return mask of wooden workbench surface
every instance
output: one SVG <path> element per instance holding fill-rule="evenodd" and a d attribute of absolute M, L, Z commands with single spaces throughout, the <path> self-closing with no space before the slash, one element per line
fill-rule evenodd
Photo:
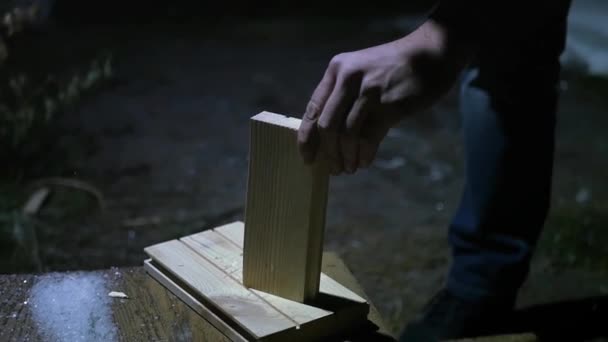
<path fill-rule="evenodd" d="M 128 295 L 130 299 L 109 298 L 112 318 L 112 335 L 123 341 L 229 341 L 228 339 L 176 297 L 145 273 L 142 267 L 132 268 L 119 268 L 90 272 L 67 273 L 54 275 L 58 277 L 78 277 L 94 275 L 104 280 L 108 291 L 120 291 Z M 33 314 L 31 295 L 31 287 L 42 278 L 34 275 L 0 275 L 0 341 L 49 341 L 48 324 L 41 322 L 40 314 Z M 334 253 L 323 253 L 323 272 L 341 283 L 360 295 L 365 296 L 361 288 L 344 264 Z M 369 317 L 370 327 L 361 327 L 363 331 L 348 337 L 336 338 L 335 341 L 391 341 L 377 311 L 372 305 Z M 373 331 L 374 325 L 380 328 L 377 332 Z M 69 322 L 63 322 L 69 330 Z M 66 317 L 75 317 L 68 313 Z M 92 327 L 97 322 L 91 322 Z M 106 296 L 107 292 L 99 295 Z"/>

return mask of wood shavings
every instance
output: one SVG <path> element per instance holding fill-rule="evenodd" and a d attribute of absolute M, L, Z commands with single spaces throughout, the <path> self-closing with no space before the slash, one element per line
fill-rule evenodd
<path fill-rule="evenodd" d="M 115 298 L 128 299 L 129 297 L 124 293 L 122 292 L 112 291 L 108 293 L 108 296 Z"/>

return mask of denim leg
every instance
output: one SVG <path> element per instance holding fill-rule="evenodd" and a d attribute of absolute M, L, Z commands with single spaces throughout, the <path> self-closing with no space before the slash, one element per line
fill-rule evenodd
<path fill-rule="evenodd" d="M 517 292 L 527 275 L 533 250 L 545 220 L 549 206 L 554 146 L 555 115 L 558 97 L 557 88 L 559 77 L 559 57 L 564 47 L 566 27 L 564 16 L 544 32 L 534 32 L 531 37 L 498 39 L 496 44 L 488 43 L 480 53 L 477 63 L 463 74 L 460 103 L 463 120 L 465 155 L 465 187 L 459 208 L 450 226 L 449 241 L 452 248 L 453 260 L 447 282 L 448 289 L 457 296 L 473 300 L 492 298 L 514 301 Z"/>

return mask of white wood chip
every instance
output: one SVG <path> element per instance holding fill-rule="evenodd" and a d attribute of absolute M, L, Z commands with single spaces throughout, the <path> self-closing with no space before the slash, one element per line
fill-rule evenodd
<path fill-rule="evenodd" d="M 121 292 L 112 291 L 108 293 L 108 296 L 115 298 L 120 298 L 127 299 L 129 298 L 125 293 Z"/>

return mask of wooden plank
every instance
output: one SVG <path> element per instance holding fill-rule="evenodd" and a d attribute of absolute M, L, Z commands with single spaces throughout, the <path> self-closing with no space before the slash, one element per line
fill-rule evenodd
<path fill-rule="evenodd" d="M 28 307 L 28 302 L 30 299 L 30 289 L 36 280 L 33 275 L 10 275 L 0 274 L 0 341 L 8 341 L 13 342 L 30 340 L 37 341 L 41 341 L 42 337 L 38 335 L 34 318 L 32 312 Z"/>
<path fill-rule="evenodd" d="M 253 322 L 243 322 L 238 326 L 256 339 L 265 340 L 273 340 L 314 341 L 339 333 L 344 333 L 358 326 L 358 322 L 364 322 L 369 308 L 368 304 L 355 301 L 345 301 L 342 297 L 330 296 L 321 297 L 332 310 L 325 309 L 296 302 L 260 291 L 249 289 L 253 294 L 283 315 L 294 323 L 294 329 L 287 329 L 267 335 L 252 334 L 256 327 L 248 326 Z M 185 237 L 176 242 L 162 244 L 161 249 L 176 249 L 183 248 L 197 254 L 202 261 L 213 265 L 224 274 L 225 278 L 234 281 L 225 283 L 224 293 L 228 294 L 236 292 L 231 287 L 245 288 L 242 282 L 242 249 L 222 235 L 214 231 L 206 231 L 201 233 Z M 241 305 L 240 301 L 247 300 L 242 297 L 234 297 L 228 304 L 210 297 L 205 301 L 197 298 L 199 290 L 195 290 L 190 282 L 183 284 L 181 280 L 177 285 L 169 279 L 163 279 L 163 271 L 178 274 L 180 270 L 175 271 L 168 269 L 157 270 L 154 264 L 145 263 L 150 273 L 161 281 L 177 295 L 208 319 L 219 329 L 230 331 L 231 321 L 236 321 L 235 311 L 229 310 L 233 307 Z M 182 257 L 179 261 L 182 265 L 183 272 L 189 273 L 189 268 L 197 267 Z M 160 256 L 152 251 L 147 251 L 154 259 L 167 264 L 166 257 Z M 269 316 L 264 318 L 266 325 L 271 326 L 277 325 L 272 321 L 277 318 Z M 217 317 L 213 311 L 220 311 L 226 314 L 222 317 Z M 207 284 L 209 276 L 205 276 L 198 281 Z"/>
<path fill-rule="evenodd" d="M 339 297 L 350 300 L 354 302 L 367 303 L 366 299 L 336 281 L 324 273 L 320 273 L 320 283 L 319 292 L 328 295 Z M 225 237 L 242 249 L 243 247 L 243 235 L 244 225 L 241 220 L 212 229 L 213 231 Z M 196 234 L 189 236 L 196 238 L 206 233 L 204 232 Z M 235 268 L 229 272 L 238 272 L 239 269 Z M 332 256 L 332 260 L 337 257 Z M 331 252 L 330 255 L 334 255 Z"/>
<path fill-rule="evenodd" d="M 240 334 L 220 317 L 210 310 L 199 300 L 193 295 L 183 290 L 183 287 L 178 284 L 155 266 L 153 264 L 151 259 L 149 259 L 144 261 L 144 269 L 155 279 L 178 297 L 191 308 L 210 323 L 220 332 L 228 337 L 231 341 L 238 342 L 247 342 L 247 339 Z"/>
<path fill-rule="evenodd" d="M 242 282 L 242 249 L 241 249 L 221 235 L 212 231 L 205 232 L 182 238 L 181 241 L 189 246 L 194 250 L 217 265 L 238 282 Z M 271 305 L 283 313 L 288 316 L 298 324 L 301 325 L 332 315 L 332 312 L 308 305 L 289 300 L 260 291 L 254 289 L 253 291 L 265 300 Z"/>
<path fill-rule="evenodd" d="M 206 341 L 229 342 L 233 340 L 216 328 L 207 320 L 203 318 L 156 280 L 144 271 L 142 267 L 114 269 L 101 271 L 96 273 L 108 280 L 110 285 L 108 289 L 122 291 L 130 296 L 128 300 L 114 299 L 112 303 L 113 319 L 118 329 L 118 341 L 191 341 L 201 342 Z"/>
<path fill-rule="evenodd" d="M 264 111 L 251 119 L 251 128 L 247 198 L 245 213 L 245 224 L 243 274 L 244 285 L 296 301 L 302 302 L 313 299 L 318 294 L 328 182 L 329 178 L 326 164 L 319 161 L 313 165 L 306 165 L 299 156 L 296 139 L 300 120 Z"/>
<path fill-rule="evenodd" d="M 178 279 L 200 294 L 208 303 L 202 303 L 208 307 L 214 306 L 209 303 L 216 303 L 215 307 L 232 320 L 242 329 L 255 338 L 260 339 L 278 332 L 283 332 L 290 329 L 295 329 L 297 324 L 256 295 L 228 276 L 215 265 L 204 259 L 178 240 L 173 240 L 145 248 L 145 252 L 156 262 Z"/>
<path fill-rule="evenodd" d="M 144 271 L 144 267 L 132 267 L 128 268 L 115 268 L 85 273 L 94 274 L 108 280 L 108 290 L 116 290 L 126 292 L 132 299 L 124 300 L 117 299 L 112 301 L 113 320 L 118 330 L 118 341 L 158 341 L 231 342 L 228 338 Z M 34 321 L 31 309 L 27 307 L 32 305 L 30 289 L 40 275 L 36 276 L 23 274 L 15 275 L 0 274 L 0 341 L 15 342 L 27 341 L 34 342 L 44 342 L 50 340 L 39 335 L 37 329 L 38 322 Z M 323 272 L 360 295 L 365 295 L 355 279 L 335 253 L 325 252 L 323 256 Z M 526 342 L 539 341 L 533 333 L 516 335 L 507 335 L 460 340 L 457 341 L 486 342 Z M 385 341 L 371 331 L 369 336 L 361 332 L 349 336 L 345 336 L 329 340 L 333 342 L 360 341 Z M 382 319 L 373 306 L 369 318 L 377 326 L 384 326 Z M 78 272 L 55 273 L 67 277 L 78 277 L 84 273 Z"/>
<path fill-rule="evenodd" d="M 340 332 L 351 330 L 360 323 L 364 322 L 369 310 L 369 304 L 362 298 L 323 273 L 320 286 L 322 292 L 315 302 L 315 306 L 305 305 L 260 291 L 253 290 L 272 305 L 298 323 L 303 336 L 315 337 L 326 336 Z M 242 241 L 243 231 L 243 222 L 236 222 L 229 225 L 182 238 L 181 241 L 187 244 L 204 257 L 213 262 L 237 280 L 242 279 L 240 270 L 242 265 L 242 248 L 233 241 Z"/>
<path fill-rule="evenodd" d="M 316 341 L 323 337 L 332 335 L 337 331 L 348 331 L 348 323 L 352 324 L 357 320 L 364 320 L 365 314 L 361 314 L 349 322 L 339 324 L 338 317 L 334 312 L 290 300 L 254 289 L 249 289 L 262 298 L 272 306 L 287 316 L 298 324 L 297 336 L 293 336 L 291 340 L 302 341 Z M 216 264 L 237 281 L 242 281 L 242 250 L 233 243 L 218 233 L 212 231 L 208 231 L 203 233 L 183 238 L 180 240 L 202 256 Z"/>
<path fill-rule="evenodd" d="M 244 223 L 241 221 L 236 221 L 222 226 L 220 226 L 212 229 L 214 231 L 220 234 L 237 245 L 241 249 L 243 249 L 244 241 Z"/>
<path fill-rule="evenodd" d="M 350 271 L 347 266 L 337 254 L 333 252 L 324 252 L 323 256 L 322 265 L 323 272 L 333 279 L 336 279 L 338 283 L 343 285 L 352 291 L 357 295 L 367 299 L 368 297 L 354 276 Z M 368 320 L 377 326 L 379 334 L 386 335 L 394 337 L 394 335 L 386 326 L 379 312 L 373 304 L 368 300 L 370 304 L 370 309 L 368 315 Z"/>

